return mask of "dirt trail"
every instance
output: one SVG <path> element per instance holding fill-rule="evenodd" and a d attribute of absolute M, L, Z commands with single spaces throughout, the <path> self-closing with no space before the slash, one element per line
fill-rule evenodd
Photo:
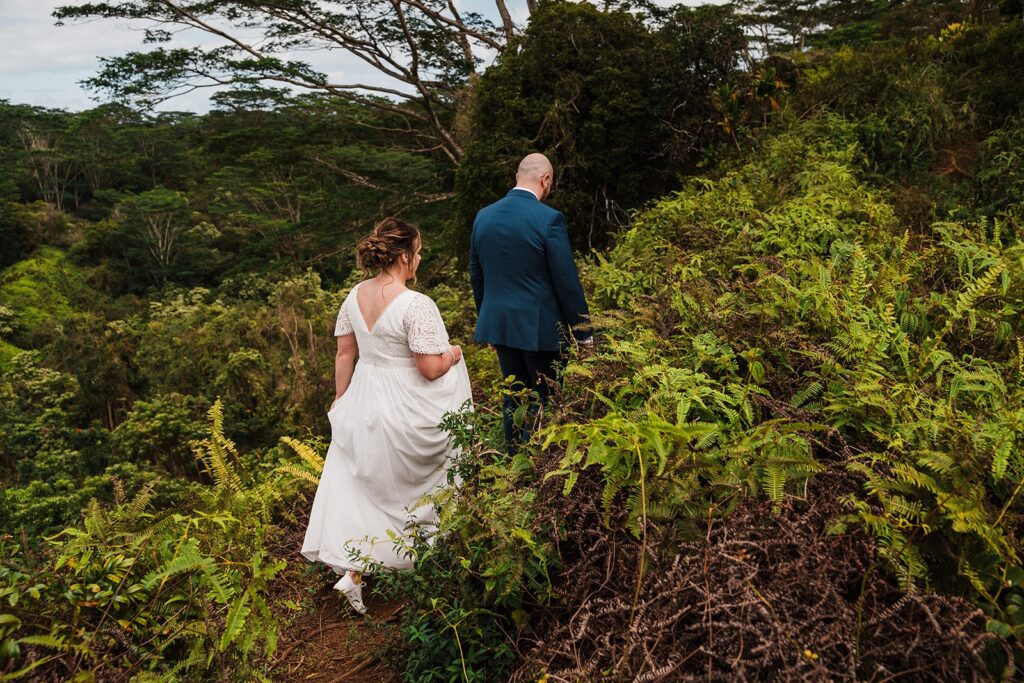
<path fill-rule="evenodd" d="M 399 675 L 382 658 L 387 645 L 396 635 L 393 626 L 402 608 L 401 603 L 379 603 L 372 599 L 367 603 L 371 615 L 365 618 L 355 616 L 341 604 L 339 595 L 317 595 L 324 603 L 317 611 L 304 614 L 282 633 L 276 660 L 280 663 L 272 669 L 272 680 L 288 683 L 303 681 L 357 681 L 372 680 L 376 683 L 390 683 L 399 681 Z"/>
<path fill-rule="evenodd" d="M 364 617 L 356 614 L 339 593 L 330 587 L 334 577 L 309 572 L 310 563 L 298 553 L 305 525 L 301 523 L 284 533 L 277 544 L 278 556 L 287 558 L 289 565 L 273 582 L 273 590 L 278 607 L 279 631 L 277 650 L 266 673 L 271 680 L 283 683 L 345 681 L 372 681 L 376 683 L 392 683 L 400 680 L 399 674 L 386 659 L 386 649 L 399 639 L 398 624 L 403 606 L 401 601 L 385 602 L 368 591 L 363 595 L 369 612 Z M 290 601 L 292 608 L 282 607 Z"/>

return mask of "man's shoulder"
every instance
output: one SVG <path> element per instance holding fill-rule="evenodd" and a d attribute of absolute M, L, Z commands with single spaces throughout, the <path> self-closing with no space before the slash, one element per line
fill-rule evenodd
<path fill-rule="evenodd" d="M 483 233 L 490 233 L 492 229 L 500 229 L 511 222 L 520 227 L 516 232 L 529 225 L 534 231 L 544 232 L 562 216 L 561 212 L 531 197 L 524 197 L 515 193 L 511 193 L 484 207 L 478 211 L 474 220 L 473 229 L 474 240 L 484 239 Z"/>
<path fill-rule="evenodd" d="M 487 215 L 495 210 L 508 200 L 507 196 L 499 199 L 485 206 L 478 210 L 477 216 Z"/>
<path fill-rule="evenodd" d="M 510 210 L 548 217 L 560 215 L 559 211 L 538 200 L 534 197 L 525 195 L 524 193 L 511 192 L 479 210 L 477 216 L 485 215 L 502 210 Z"/>
<path fill-rule="evenodd" d="M 550 219 L 561 215 L 561 212 L 554 208 L 548 205 L 538 201 L 536 204 L 538 214 Z"/>

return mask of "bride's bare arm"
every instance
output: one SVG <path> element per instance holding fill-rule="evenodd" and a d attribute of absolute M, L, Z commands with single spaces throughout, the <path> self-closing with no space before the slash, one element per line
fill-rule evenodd
<path fill-rule="evenodd" d="M 337 337 L 337 350 L 335 358 L 335 378 L 336 392 L 335 401 L 343 395 L 348 388 L 353 373 L 355 361 L 358 354 L 358 349 L 354 332 Z"/>
<path fill-rule="evenodd" d="M 437 379 L 447 373 L 449 369 L 461 359 L 462 355 L 461 347 L 453 345 L 450 350 L 442 354 L 426 354 L 414 353 L 415 360 L 417 368 L 421 375 L 428 380 L 432 381 Z"/>

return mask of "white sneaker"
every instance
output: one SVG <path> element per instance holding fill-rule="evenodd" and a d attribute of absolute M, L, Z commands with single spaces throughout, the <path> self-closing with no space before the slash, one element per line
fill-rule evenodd
<path fill-rule="evenodd" d="M 350 573 L 346 571 L 340 580 L 334 585 L 334 589 L 341 591 L 346 598 L 353 609 L 360 614 L 365 614 L 367 610 L 362 600 L 362 584 L 355 582 L 352 578 Z"/>

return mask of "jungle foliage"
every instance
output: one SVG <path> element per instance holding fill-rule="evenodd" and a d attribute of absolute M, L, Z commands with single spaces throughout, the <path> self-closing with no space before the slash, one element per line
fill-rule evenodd
<path fill-rule="evenodd" d="M 598 353 L 569 364 L 562 394 L 527 456 L 491 463 L 495 443 L 478 439 L 474 486 L 445 513 L 449 534 L 418 567 L 421 590 L 417 620 L 405 625 L 414 654 L 432 664 L 417 671 L 465 671 L 465 679 L 671 679 L 688 675 L 727 680 L 739 671 L 794 678 L 857 680 L 909 671 L 937 680 L 1013 676 L 1019 664 L 1024 571 L 1020 556 L 1022 453 L 1022 248 L 1014 148 L 1021 106 L 1003 80 L 1020 76 L 1020 24 L 955 25 L 908 47 L 889 45 L 787 56 L 762 67 L 793 78 L 773 84 L 780 106 L 759 131 L 752 98 L 736 98 L 737 143 L 750 149 L 645 210 L 583 269 L 601 338 Z M 480 659 L 501 633 L 523 654 L 495 676 Z M 506 501 L 528 500 L 529 516 L 480 514 L 478 510 L 501 509 L 495 491 Z M 444 632 L 461 644 L 445 670 L 435 638 Z M 815 587 L 793 599 L 793 584 Z M 821 614 L 829 629 L 807 626 Z M 1003 69 L 983 69 L 998 54 Z"/>
<path fill-rule="evenodd" d="M 628 211 L 669 190 L 680 173 L 693 172 L 717 139 L 711 95 L 719 86 L 739 80 L 738 67 L 745 41 L 740 23 L 730 8 L 710 6 L 693 9 L 680 5 L 648 22 L 626 10 L 602 12 L 588 3 L 548 2 L 534 15 L 516 51 L 508 51 L 480 78 L 467 111 L 471 141 L 458 170 L 456 183 L 460 244 L 466 244 L 475 210 L 505 194 L 521 158 L 534 149 L 548 154 L 557 172 L 551 205 L 576 218 L 570 229 L 574 242 L 587 248 L 607 245 L 617 229 L 628 222 Z"/>
<path fill-rule="evenodd" d="M 603 339 L 598 354 L 569 365 L 559 407 L 542 430 L 531 458 L 480 468 L 484 484 L 449 511 L 452 547 L 435 548 L 428 556 L 457 555 L 465 570 L 450 562 L 441 573 L 425 561 L 417 571 L 464 586 L 459 596 L 490 595 L 476 610 L 533 603 L 529 624 L 518 623 L 508 607 L 475 622 L 450 595 L 435 596 L 483 634 L 495 620 L 527 654 L 507 672 L 519 681 L 538 677 L 665 676 L 711 671 L 714 678 L 734 676 L 739 660 L 779 675 L 849 680 L 913 668 L 935 678 L 999 675 L 1016 667 L 1024 590 L 1020 551 L 1024 345 L 1020 341 L 1024 247 L 1015 221 L 1004 218 L 936 222 L 920 232 L 901 224 L 885 192 L 867 183 L 872 165 L 857 143 L 857 127 L 832 114 L 804 122 L 778 121 L 778 131 L 762 141 L 757 158 L 713 180 L 703 178 L 641 213 L 609 252 L 597 255 L 584 274 Z M 837 619 L 834 629 L 805 632 L 791 659 L 778 641 L 726 635 L 735 616 L 708 596 L 705 609 L 719 614 L 722 649 L 709 648 L 703 621 L 685 614 L 703 594 L 682 598 L 697 576 L 680 569 L 675 585 L 662 576 L 679 565 L 680 547 L 724 561 L 734 536 L 751 532 L 737 523 L 774 526 L 811 505 L 835 507 L 816 522 L 823 537 L 865 539 L 858 580 L 820 607 Z M 775 588 L 769 529 L 747 543 L 747 598 L 774 608 L 771 627 L 785 634 L 804 630 L 807 618 Z M 941 631 L 900 635 L 901 648 L 887 649 L 895 634 L 867 629 L 909 594 L 968 596 L 986 617 L 963 602 L 919 607 L 946 610 Z M 528 517 L 474 515 L 476 508 L 495 509 L 494 489 L 532 501 Z M 674 658 L 674 640 L 691 628 L 697 662 Z M 749 499 L 767 499 L 758 516 L 749 516 Z M 832 556 L 818 572 L 838 570 L 844 561 Z M 941 653 L 909 643 L 948 643 Z M 761 644 L 781 652 L 758 660 Z M 819 476 L 830 482 L 828 494 L 816 487 Z M 518 538 L 512 547 L 485 539 Z M 667 608 L 679 591 L 678 613 Z M 516 519 L 513 531 L 497 528 Z M 588 618 L 603 623 L 587 631 Z"/>
<path fill-rule="evenodd" d="M 249 453 L 249 465 L 244 464 L 234 443 L 225 436 L 223 409 L 219 401 L 210 408 L 208 433 L 190 444 L 208 482 L 188 488 L 188 510 L 156 504 L 154 480 L 129 495 L 121 478 L 109 477 L 114 487 L 113 505 L 101 506 L 95 499 L 84 507 L 82 522 L 46 539 L 52 553 L 26 547 L 7 536 L 2 543 L 6 560 L 0 572 L 4 602 L 0 648 L 7 666 L 4 679 L 17 680 L 42 675 L 50 679 L 134 677 L 140 681 L 229 675 L 249 680 L 260 670 L 253 666 L 275 653 L 278 616 L 270 609 L 271 581 L 288 564 L 273 546 L 281 531 L 270 522 L 281 514 L 284 502 L 295 495 L 295 478 L 286 471 L 312 451 L 306 444 L 290 441 L 294 452 L 275 470 L 272 453 L 263 458 Z M 14 670 L 8 665 L 21 659 L 22 666 Z M 33 657 L 23 658 L 23 650 L 31 648 Z M 253 465 L 254 460 L 263 460 L 263 467 Z"/>
<path fill-rule="evenodd" d="M 294 543 L 323 464 L 323 414 L 330 397 L 333 316 L 353 273 L 350 245 L 380 215 L 399 214 L 423 226 L 428 253 L 420 284 L 438 302 L 455 343 L 463 343 L 477 394 L 476 412 L 445 421 L 462 450 L 451 471 L 453 487 L 437 493 L 441 534 L 411 541 L 417 569 L 374 576 L 374 593 L 406 601 L 390 656 L 396 674 L 409 681 L 733 679 L 738 676 L 850 681 L 908 675 L 931 680 L 1008 680 L 1019 675 L 1024 629 L 1024 459 L 1024 182 L 1019 151 L 1024 140 L 1024 28 L 1015 3 L 858 3 L 844 16 L 836 3 L 747 3 L 775 37 L 759 56 L 749 50 L 755 19 L 716 8 L 661 13 L 650 3 L 610 3 L 607 9 L 552 1 L 540 4 L 518 41 L 470 89 L 459 140 L 467 155 L 457 168 L 435 151 L 401 149 L 385 130 L 402 122 L 376 109 L 324 99 L 226 96 L 210 115 L 143 115 L 113 104 L 77 114 L 0 104 L 0 581 L 0 674 L 6 679 L 276 679 L 284 658 L 276 643 L 291 621 L 330 594 L 328 576 L 298 557 Z M 597 247 L 579 260 L 598 335 L 596 348 L 571 357 L 558 398 L 540 414 L 532 442 L 511 458 L 504 453 L 498 406 L 505 390 L 490 350 L 468 345 L 475 318 L 452 228 L 508 184 L 509 163 L 524 147 L 548 149 L 562 173 L 553 201 L 565 211 L 579 241 Z M 832 12 L 801 40 L 802 7 Z"/>

